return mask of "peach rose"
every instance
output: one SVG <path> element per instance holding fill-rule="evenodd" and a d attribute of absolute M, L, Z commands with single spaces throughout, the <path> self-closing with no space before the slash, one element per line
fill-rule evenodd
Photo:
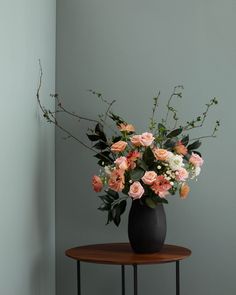
<path fill-rule="evenodd" d="M 174 148 L 176 152 L 177 153 L 182 155 L 186 155 L 188 152 L 188 150 L 186 146 L 182 144 L 181 140 L 180 142 L 179 140 Z"/>
<path fill-rule="evenodd" d="M 181 181 L 185 181 L 189 176 L 189 175 L 188 171 L 184 168 L 181 167 L 180 169 L 175 172 L 176 176 L 176 180 Z"/>
<path fill-rule="evenodd" d="M 140 141 L 142 146 L 150 146 L 153 142 L 155 138 L 154 138 L 152 133 L 146 132 L 144 133 L 142 133 L 141 136 Z"/>
<path fill-rule="evenodd" d="M 192 153 L 191 158 L 190 156 L 189 162 L 193 164 L 195 166 L 199 167 L 203 165 L 204 160 L 196 153 Z"/>
<path fill-rule="evenodd" d="M 141 142 L 141 135 L 133 135 L 130 139 L 132 144 L 137 147 L 141 146 L 142 145 Z"/>
<path fill-rule="evenodd" d="M 101 191 L 103 187 L 103 183 L 100 177 L 96 175 L 94 175 L 92 179 L 92 185 L 95 192 L 99 192 Z"/>
<path fill-rule="evenodd" d="M 119 192 L 123 190 L 124 188 L 124 184 L 125 180 L 124 175 L 124 170 L 119 169 L 115 169 L 111 172 L 110 177 L 108 183 L 109 187 L 113 190 L 117 192 Z"/>
<path fill-rule="evenodd" d="M 155 193 L 156 194 L 160 196 L 160 197 L 168 193 L 168 191 L 172 186 L 168 180 L 166 179 L 165 178 L 163 175 L 159 175 L 154 182 L 151 187 L 151 188 Z"/>
<path fill-rule="evenodd" d="M 134 199 L 139 199 L 143 196 L 144 192 L 144 188 L 143 187 L 140 183 L 141 182 L 135 181 L 130 187 L 128 194 L 128 195 Z"/>
<path fill-rule="evenodd" d="M 120 152 L 124 151 L 127 145 L 127 142 L 123 141 L 119 141 L 115 143 L 111 146 L 111 151 L 114 152 Z"/>
<path fill-rule="evenodd" d="M 152 185 L 156 179 L 157 178 L 157 174 L 153 171 L 146 171 L 143 177 L 141 178 L 144 183 L 148 185 Z"/>
<path fill-rule="evenodd" d="M 180 198 L 184 199 L 187 198 L 188 195 L 190 191 L 190 188 L 187 183 L 183 183 L 180 188 L 179 192 L 180 196 Z"/>
<path fill-rule="evenodd" d="M 121 123 L 118 127 L 120 131 L 127 132 L 134 132 L 135 130 L 134 126 L 131 124 L 127 124 Z"/>
<path fill-rule="evenodd" d="M 153 149 L 153 153 L 156 159 L 161 161 L 165 161 L 169 158 L 170 154 L 170 152 L 165 149 L 155 148 Z"/>
<path fill-rule="evenodd" d="M 113 162 L 115 163 L 117 168 L 124 170 L 127 170 L 128 168 L 128 162 L 126 157 L 123 156 L 118 158 Z"/>

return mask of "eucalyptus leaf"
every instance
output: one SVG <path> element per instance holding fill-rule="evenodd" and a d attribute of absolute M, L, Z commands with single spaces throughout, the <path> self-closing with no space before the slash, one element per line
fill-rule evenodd
<path fill-rule="evenodd" d="M 172 148 L 176 145 L 177 141 L 177 140 L 172 139 L 168 139 L 164 144 L 164 148 Z"/>

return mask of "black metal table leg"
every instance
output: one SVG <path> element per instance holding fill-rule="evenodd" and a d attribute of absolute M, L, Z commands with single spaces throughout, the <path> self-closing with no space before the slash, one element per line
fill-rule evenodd
<path fill-rule="evenodd" d="M 137 274 L 137 266 L 135 263 L 133 266 L 134 283 L 134 295 L 138 295 L 138 289 Z"/>
<path fill-rule="evenodd" d="M 125 266 L 123 265 L 121 265 L 122 280 L 122 295 L 125 295 Z"/>
<path fill-rule="evenodd" d="M 81 285 L 80 270 L 80 262 L 81 261 L 77 260 L 77 294 L 80 295 L 81 295 Z"/>
<path fill-rule="evenodd" d="M 179 264 L 180 264 L 179 261 L 176 261 L 176 295 L 180 295 L 180 272 L 179 267 L 180 269 Z"/>

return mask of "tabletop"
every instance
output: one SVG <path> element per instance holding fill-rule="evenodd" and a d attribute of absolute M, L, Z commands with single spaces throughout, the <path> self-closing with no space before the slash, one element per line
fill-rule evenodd
<path fill-rule="evenodd" d="M 186 258 L 191 255 L 191 251 L 186 248 L 174 245 L 164 245 L 161 251 L 156 253 L 146 254 L 139 254 L 133 252 L 129 243 L 110 243 L 108 244 L 98 244 L 81 246 L 73 248 L 66 250 L 65 254 L 69 257 L 76 260 L 81 261 L 94 263 L 105 264 L 129 265 L 152 264 L 158 264 L 178 261 Z"/>

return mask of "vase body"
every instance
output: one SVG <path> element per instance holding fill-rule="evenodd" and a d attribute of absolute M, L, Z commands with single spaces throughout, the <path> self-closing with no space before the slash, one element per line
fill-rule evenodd
<path fill-rule="evenodd" d="M 164 243 L 166 235 L 166 217 L 163 204 L 159 203 L 155 208 L 151 208 L 144 204 L 139 201 L 141 200 L 133 200 L 129 214 L 128 225 L 128 235 L 131 246 L 134 252 L 139 253 L 154 253 L 160 251 Z"/>

